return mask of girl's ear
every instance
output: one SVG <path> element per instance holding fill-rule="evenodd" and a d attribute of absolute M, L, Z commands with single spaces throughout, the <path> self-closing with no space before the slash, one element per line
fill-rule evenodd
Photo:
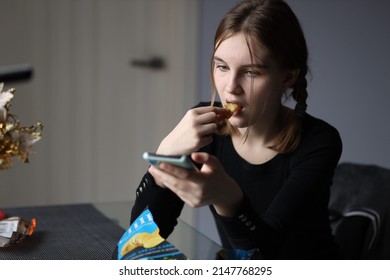
<path fill-rule="evenodd" d="M 296 81 L 299 75 L 300 71 L 300 69 L 294 69 L 292 70 L 287 70 L 286 73 L 284 82 L 284 86 L 285 90 L 292 87 Z"/>

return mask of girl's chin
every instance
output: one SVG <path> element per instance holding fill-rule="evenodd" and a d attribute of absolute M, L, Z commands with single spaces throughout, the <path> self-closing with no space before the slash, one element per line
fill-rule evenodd
<path fill-rule="evenodd" d="M 238 129 L 240 128 L 244 128 L 247 127 L 247 122 L 238 119 L 233 116 L 229 119 L 229 123 L 234 127 Z"/>

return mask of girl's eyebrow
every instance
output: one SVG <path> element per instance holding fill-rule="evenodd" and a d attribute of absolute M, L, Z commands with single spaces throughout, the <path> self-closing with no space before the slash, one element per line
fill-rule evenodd
<path fill-rule="evenodd" d="M 214 55 L 213 60 L 216 60 L 224 63 L 226 62 L 222 59 L 216 56 L 215 57 Z"/>
<path fill-rule="evenodd" d="M 263 69 L 270 68 L 265 64 L 244 64 L 246 65 L 241 65 L 242 68 L 254 67 L 255 68 Z M 216 56 L 214 56 L 213 59 L 214 61 L 223 62 L 221 63 L 227 64 L 223 59 Z"/>

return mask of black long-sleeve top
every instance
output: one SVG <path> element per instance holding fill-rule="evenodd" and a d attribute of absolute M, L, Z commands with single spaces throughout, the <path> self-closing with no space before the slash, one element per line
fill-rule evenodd
<path fill-rule="evenodd" d="M 265 259 L 330 259 L 339 258 L 337 248 L 332 236 L 328 218 L 328 205 L 331 185 L 334 171 L 341 155 L 342 145 L 341 139 L 337 130 L 326 122 L 306 114 L 303 121 L 301 142 L 294 152 L 286 154 L 279 154 L 264 164 L 250 164 L 238 155 L 233 146 L 231 137 L 215 135 L 212 143 L 202 149 L 218 158 L 228 174 L 238 183 L 244 194 L 244 201 L 235 216 L 230 218 L 219 216 L 211 205 L 210 208 L 215 219 L 223 247 L 230 248 L 251 249 L 256 248 Z M 151 211 L 163 237 L 167 237 L 172 232 L 183 207 L 183 203 L 174 193 L 169 190 L 158 187 L 150 174 L 146 172 L 137 190 L 137 197 L 132 212 L 132 222 L 147 206 Z"/>

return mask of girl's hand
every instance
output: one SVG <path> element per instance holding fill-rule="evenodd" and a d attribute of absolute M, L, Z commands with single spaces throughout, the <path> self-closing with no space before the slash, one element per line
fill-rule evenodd
<path fill-rule="evenodd" d="M 223 108 L 208 106 L 204 107 L 200 107 L 189 110 L 178 124 L 164 139 L 161 143 L 156 153 L 166 155 L 188 155 L 211 143 L 212 141 L 212 134 L 216 132 L 218 128 L 218 124 L 227 112 L 227 110 Z"/>
<path fill-rule="evenodd" d="M 213 205 L 219 215 L 229 217 L 233 216 L 236 212 L 243 198 L 243 194 L 239 186 L 232 178 L 228 176 L 219 162 L 215 157 L 205 153 L 192 153 L 192 160 L 203 165 L 200 171 L 189 170 L 164 163 L 159 165 L 159 169 L 152 166 L 149 171 L 157 181 L 161 182 L 163 186 L 171 190 L 180 198 L 191 207 L 198 207 L 206 205 Z"/>

